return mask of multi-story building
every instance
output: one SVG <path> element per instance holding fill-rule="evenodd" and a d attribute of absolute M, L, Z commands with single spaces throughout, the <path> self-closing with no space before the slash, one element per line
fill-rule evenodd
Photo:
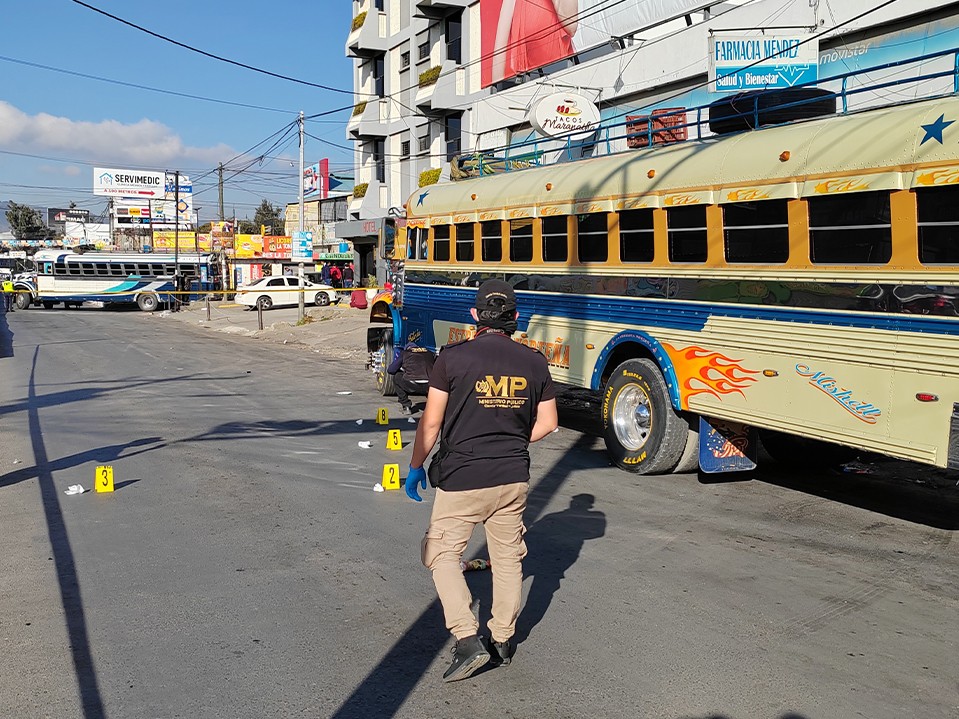
<path fill-rule="evenodd" d="M 808 67 L 794 60 L 784 75 L 787 83 L 817 77 L 828 90 L 886 83 L 942 68 L 948 74 L 956 59 L 950 55 L 928 56 L 959 46 L 959 4 L 952 0 L 902 0 L 888 5 L 866 0 L 586 0 L 516 0 L 512 17 L 504 17 L 503 0 L 353 0 L 354 20 L 345 47 L 353 59 L 357 103 L 346 133 L 355 143 L 356 192 L 348 210 L 354 222 L 337 231 L 337 237 L 353 239 L 359 253 L 374 242 L 386 218 L 403 216 L 405 203 L 421 186 L 451 178 L 451 160 L 458 159 L 452 176 L 568 160 L 642 146 L 628 137 L 627 116 L 648 114 L 662 108 L 678 108 L 691 138 L 710 133 L 704 108 L 737 88 L 718 88 L 715 78 L 725 66 L 717 55 L 717 38 L 776 40 L 802 44 Z M 599 116 L 589 142 L 570 143 L 569 137 L 551 138 L 535 127 L 537 104 L 555 92 L 569 93 Z M 952 91 L 952 78 L 911 86 L 890 85 L 844 98 L 842 110 Z M 878 70 L 830 82 L 825 79 L 910 58 L 927 57 L 921 62 Z"/>

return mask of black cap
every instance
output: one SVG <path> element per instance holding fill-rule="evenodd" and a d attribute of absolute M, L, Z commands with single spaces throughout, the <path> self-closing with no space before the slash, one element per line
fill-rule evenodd
<path fill-rule="evenodd" d="M 475 300 L 475 307 L 478 311 L 487 310 L 516 310 L 516 300 L 515 293 L 511 285 L 501 280 L 492 279 L 485 282 L 478 288 Z"/>

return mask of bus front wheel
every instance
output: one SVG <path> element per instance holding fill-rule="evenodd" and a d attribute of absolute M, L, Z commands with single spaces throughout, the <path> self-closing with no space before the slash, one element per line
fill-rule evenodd
<path fill-rule="evenodd" d="M 30 307 L 33 303 L 33 299 L 32 294 L 28 291 L 19 291 L 16 296 L 15 301 L 17 309 L 24 310 Z"/>
<path fill-rule="evenodd" d="M 672 472 L 681 461 L 688 439 L 690 426 L 682 416 L 673 409 L 662 373 L 654 362 L 648 359 L 632 359 L 618 365 L 607 383 L 603 398 L 602 415 L 604 439 L 611 458 L 618 467 L 639 474 L 658 474 Z"/>
<path fill-rule="evenodd" d="M 146 312 L 153 312 L 159 307 L 159 300 L 157 295 L 149 293 L 138 295 L 137 299 L 137 303 L 140 310 Z"/>

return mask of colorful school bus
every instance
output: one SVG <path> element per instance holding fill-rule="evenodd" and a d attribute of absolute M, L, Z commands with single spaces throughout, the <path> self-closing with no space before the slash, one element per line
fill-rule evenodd
<path fill-rule="evenodd" d="M 469 311 L 476 286 L 487 278 L 503 278 L 516 288 L 521 317 L 515 340 L 542 350 L 557 381 L 602 391 L 601 419 L 607 448 L 618 467 L 638 473 L 751 468 L 757 433 L 772 456 L 789 461 L 840 462 L 860 450 L 955 469 L 959 462 L 959 98 L 947 97 L 423 188 L 408 201 L 406 228 L 399 233 L 393 295 L 379 297 L 372 308 L 371 363 L 384 394 L 392 389 L 383 369 L 393 348 L 411 340 L 435 349 L 472 335 Z"/>

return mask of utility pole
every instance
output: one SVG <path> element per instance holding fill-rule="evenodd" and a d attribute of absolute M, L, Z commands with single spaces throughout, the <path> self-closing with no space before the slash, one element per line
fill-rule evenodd
<path fill-rule="evenodd" d="M 304 112 L 301 110 L 298 117 L 299 135 L 299 173 L 298 177 L 299 191 L 298 230 L 301 234 L 304 230 L 304 189 L 303 185 L 304 167 L 304 143 L 305 131 Z M 302 321 L 304 317 L 304 264 L 301 257 L 298 266 L 299 287 L 298 304 L 298 321 Z M 302 242 L 302 233 L 297 240 Z"/>
<path fill-rule="evenodd" d="M 174 237 L 175 241 L 174 254 L 174 280 L 175 290 L 173 306 L 174 312 L 179 310 L 180 297 L 179 293 L 181 286 L 179 270 L 179 201 L 179 180 L 180 174 L 178 170 L 174 174 L 175 187 L 174 190 Z"/>
<path fill-rule="evenodd" d="M 221 162 L 218 167 L 218 179 L 219 201 L 219 220 L 224 222 L 224 202 L 223 165 Z"/>

